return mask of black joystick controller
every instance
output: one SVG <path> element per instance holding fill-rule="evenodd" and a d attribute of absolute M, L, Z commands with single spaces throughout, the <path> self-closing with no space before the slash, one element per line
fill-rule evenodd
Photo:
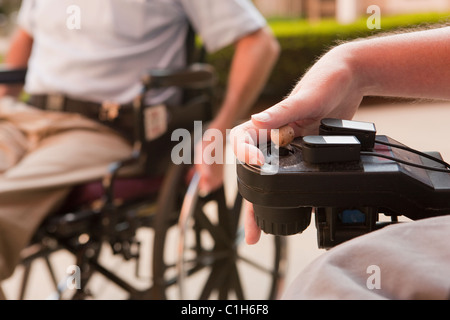
<path fill-rule="evenodd" d="M 257 223 L 264 232 L 277 235 L 291 235 L 304 231 L 309 225 L 314 211 L 319 243 L 319 247 L 328 248 L 359 235 L 378 229 L 387 223 L 377 221 L 380 213 L 393 217 L 389 223 L 396 223 L 397 217 L 403 215 L 413 220 L 429 217 L 450 214 L 450 166 L 442 158 L 438 152 L 423 153 L 410 148 L 389 137 L 376 134 L 375 126 L 371 123 L 333 119 L 323 119 L 319 135 L 297 138 L 288 145 L 277 149 L 272 143 L 258 146 L 266 157 L 266 164 L 262 167 L 238 163 L 237 169 L 238 187 L 241 195 L 253 204 Z"/>

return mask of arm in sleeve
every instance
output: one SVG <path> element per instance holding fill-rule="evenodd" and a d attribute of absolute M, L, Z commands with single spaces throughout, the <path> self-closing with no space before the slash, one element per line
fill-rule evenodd
<path fill-rule="evenodd" d="M 33 23 L 34 25 L 32 14 L 33 8 L 35 5 L 35 0 L 22 0 L 22 2 L 18 15 L 17 19 L 17 23 L 21 29 L 22 29 L 31 35 L 33 32 Z"/>
<path fill-rule="evenodd" d="M 182 6 L 187 16 L 197 33 L 202 39 L 208 52 L 213 52 L 232 44 L 242 37 L 263 28 L 267 24 L 264 18 L 249 0 L 233 0 L 221 1 L 199 0 L 180 0 Z"/>

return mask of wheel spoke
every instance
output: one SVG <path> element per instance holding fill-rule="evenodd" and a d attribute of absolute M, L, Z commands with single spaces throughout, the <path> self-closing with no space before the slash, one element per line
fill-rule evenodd
<path fill-rule="evenodd" d="M 233 265 L 231 272 L 231 279 L 230 283 L 231 283 L 236 295 L 236 298 L 239 300 L 244 300 L 244 294 L 240 277 L 236 262 Z"/>
<path fill-rule="evenodd" d="M 268 268 L 259 264 L 256 262 L 244 257 L 240 255 L 238 255 L 237 259 L 242 261 L 251 266 L 265 273 L 273 275 L 277 275 L 279 271 L 275 270 L 271 270 Z"/>
<path fill-rule="evenodd" d="M 204 300 L 210 297 L 214 289 L 222 287 L 226 282 L 227 268 L 226 269 L 227 264 L 220 261 L 216 261 L 212 266 L 211 271 L 199 298 L 199 300 Z"/>
<path fill-rule="evenodd" d="M 228 236 L 223 228 L 213 224 L 208 218 L 203 211 L 202 212 L 201 210 L 195 213 L 196 222 L 201 229 L 204 230 L 208 231 L 212 238 L 214 239 L 215 243 L 231 243 L 231 238 Z"/>

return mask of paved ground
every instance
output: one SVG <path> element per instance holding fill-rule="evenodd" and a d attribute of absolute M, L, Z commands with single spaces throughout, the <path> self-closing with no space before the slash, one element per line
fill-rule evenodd
<path fill-rule="evenodd" d="M 418 102 L 414 103 L 393 103 L 370 105 L 361 107 L 355 117 L 356 120 L 375 122 L 378 134 L 387 135 L 409 146 L 422 151 L 440 151 L 445 159 L 450 159 L 450 127 L 449 123 L 450 115 L 450 103 L 446 102 L 438 103 Z M 288 270 L 286 278 L 286 285 L 289 285 L 298 272 L 302 270 L 306 265 L 325 251 L 317 249 L 316 232 L 313 222 L 310 227 L 302 234 L 288 237 Z M 33 279 L 33 289 L 30 293 L 30 297 L 47 298 L 52 291 L 45 281 L 46 271 L 38 268 Z M 98 286 L 102 292 L 99 298 L 106 299 L 124 299 L 123 293 L 105 284 L 99 279 Z M 73 263 L 71 257 L 63 252 L 54 257 L 57 266 L 56 270 L 59 274 L 63 274 L 69 265 Z M 18 289 L 18 281 L 22 271 L 18 269 L 14 276 L 5 283 L 5 292 L 13 299 Z M 246 246 L 245 250 L 249 256 L 266 257 L 268 243 L 262 242 L 258 247 Z M 250 297 L 262 298 L 258 295 L 261 291 L 261 284 L 256 277 L 250 285 Z M 109 256 L 105 257 L 113 267 L 121 262 L 114 257 Z M 178 235 L 174 234 L 168 247 L 175 248 Z M 251 279 L 255 276 L 252 271 L 244 272 L 242 278 Z M 177 290 L 171 293 L 171 298 L 177 298 Z M 228 179 L 233 180 L 233 176 L 229 174 Z M 189 288 L 193 288 L 197 285 L 193 283 Z M 263 240 L 267 240 L 267 236 L 263 235 Z M 148 269 L 144 277 L 148 277 Z"/>

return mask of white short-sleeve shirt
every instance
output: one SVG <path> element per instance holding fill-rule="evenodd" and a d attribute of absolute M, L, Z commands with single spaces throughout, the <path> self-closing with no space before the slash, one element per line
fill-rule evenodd
<path fill-rule="evenodd" d="M 183 66 L 185 62 L 185 52 L 184 48 L 189 20 L 202 39 L 208 51 L 215 51 L 228 45 L 237 39 L 264 26 L 266 22 L 249 0 L 57 0 L 23 0 L 18 20 L 20 26 L 30 33 L 34 40 L 32 54 L 29 61 L 25 90 L 31 94 L 60 93 L 85 100 L 98 101 L 111 100 L 122 103 L 130 102 L 140 91 L 140 79 L 147 70 L 153 68 L 174 68 Z"/>

